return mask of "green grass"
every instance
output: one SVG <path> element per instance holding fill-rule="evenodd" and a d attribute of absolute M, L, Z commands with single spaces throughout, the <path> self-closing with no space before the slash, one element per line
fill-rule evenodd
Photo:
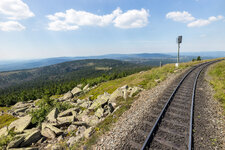
<path fill-rule="evenodd" d="M 195 62 L 181 63 L 178 69 L 176 68 L 175 68 L 174 64 L 169 64 L 165 65 L 162 67 L 152 68 L 152 69 L 141 73 L 137 73 L 118 79 L 106 82 L 100 83 L 98 86 L 87 93 L 83 95 L 82 95 L 78 98 L 83 99 L 89 97 L 91 97 L 91 99 L 96 99 L 98 95 L 100 95 L 106 92 L 110 93 L 110 94 L 118 88 L 126 84 L 129 86 L 137 86 L 141 87 L 145 89 L 150 89 L 153 87 L 154 87 L 159 84 L 159 82 L 160 82 L 166 79 L 170 74 L 181 71 L 182 70 L 194 65 L 198 63 L 205 62 L 203 61 L 198 61 L 200 62 Z M 155 81 L 158 80 L 160 81 L 158 82 Z"/>
<path fill-rule="evenodd" d="M 225 61 L 222 61 L 220 62 L 215 65 L 209 70 L 209 74 L 211 77 L 211 78 L 210 82 L 213 87 L 214 91 L 215 91 L 214 98 L 215 98 L 220 101 L 224 110 L 225 110 Z"/>
<path fill-rule="evenodd" d="M 1 116 L 0 117 L 0 129 L 5 126 L 7 126 L 12 122 L 18 118 L 11 116 L 13 115 L 5 114 Z M 4 111 L 6 114 L 7 110 L 12 109 L 9 107 L 0 107 L 0 111 Z"/>
<path fill-rule="evenodd" d="M 0 128 L 5 127 L 3 126 L 7 126 L 12 122 L 17 119 L 17 118 L 13 116 L 8 114 L 3 114 L 5 115 L 0 116 Z"/>

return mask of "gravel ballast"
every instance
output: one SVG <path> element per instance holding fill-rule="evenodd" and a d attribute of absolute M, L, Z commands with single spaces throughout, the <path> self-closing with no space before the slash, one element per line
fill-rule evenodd
<path fill-rule="evenodd" d="M 225 148 L 225 118 L 223 114 L 223 109 L 218 101 L 213 98 L 214 92 L 210 84 L 209 83 L 210 77 L 208 74 L 208 70 L 216 64 L 213 64 L 203 71 L 200 76 L 198 81 L 196 95 L 195 101 L 194 116 L 194 149 L 199 150 L 197 149 L 212 150 L 224 150 Z"/>

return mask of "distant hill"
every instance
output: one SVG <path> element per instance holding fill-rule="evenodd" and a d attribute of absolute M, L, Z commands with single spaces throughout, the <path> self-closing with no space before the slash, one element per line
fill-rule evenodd
<path fill-rule="evenodd" d="M 114 79 L 126 76 L 133 73 L 151 68 L 143 65 L 126 62 L 117 60 L 107 59 L 87 59 L 85 60 L 79 60 L 61 63 L 53 65 L 31 69 L 22 70 L 5 72 L 0 72 L 0 105 L 7 104 L 12 104 L 18 101 L 41 98 L 45 94 L 47 95 L 55 93 L 61 94 L 73 88 L 79 83 L 89 81 L 93 84 Z"/>
<path fill-rule="evenodd" d="M 126 61 L 138 64 L 142 64 L 154 66 L 159 64 L 161 60 L 164 64 L 168 63 L 172 63 L 176 62 L 176 59 L 177 53 L 166 53 L 168 54 L 160 53 L 140 53 L 138 54 L 112 54 L 96 56 L 75 57 L 58 57 L 54 58 L 38 59 L 22 61 L 0 61 L 0 72 L 4 71 L 8 71 L 26 69 L 30 69 L 35 68 L 52 65 L 56 64 L 75 60 L 94 59 L 112 59 Z M 198 56 L 201 56 L 203 60 L 204 59 L 208 59 L 221 57 L 225 57 L 225 51 L 220 51 L 200 52 L 182 52 L 182 50 L 180 54 L 181 56 L 181 62 L 185 62 L 189 61 Z"/>
<path fill-rule="evenodd" d="M 167 58 L 171 57 L 170 55 L 157 53 L 142 53 L 138 54 L 112 54 L 96 56 L 78 57 L 60 57 L 52 58 L 40 59 L 21 61 L 14 61 L 12 62 L 8 61 L 6 62 L 0 61 L 0 71 L 8 71 L 25 69 L 29 69 L 46 66 L 52 65 L 60 63 L 65 62 L 76 60 L 93 59 L 114 59 L 118 60 L 145 59 L 152 59 L 163 58 Z"/>

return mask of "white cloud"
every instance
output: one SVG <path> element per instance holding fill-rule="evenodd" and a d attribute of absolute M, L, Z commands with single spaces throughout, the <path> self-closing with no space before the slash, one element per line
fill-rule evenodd
<path fill-rule="evenodd" d="M 25 3 L 21 0 L 0 0 L 0 14 L 2 14 L 6 16 L 7 16 L 8 19 L 16 20 L 25 19 L 31 17 L 35 16 L 34 15 L 34 13 L 30 11 L 30 10 L 27 4 Z"/>
<path fill-rule="evenodd" d="M 166 14 L 166 18 L 171 19 L 177 22 L 187 23 L 188 22 L 195 20 L 195 19 L 190 13 L 186 11 L 181 12 L 179 11 L 174 12 L 176 11 L 172 12 L 170 12 Z"/>
<path fill-rule="evenodd" d="M 207 20 L 201 19 L 196 20 L 186 25 L 189 27 L 199 27 L 208 25 L 213 22 L 216 21 L 220 20 L 224 18 L 224 17 L 220 15 L 216 17 L 214 16 L 209 17 Z"/>
<path fill-rule="evenodd" d="M 20 31 L 25 29 L 25 27 L 18 22 L 16 21 L 8 21 L 6 22 L 0 22 L 0 30 L 5 31 Z"/>
<path fill-rule="evenodd" d="M 199 27 L 208 25 L 213 22 L 216 21 L 224 19 L 224 17 L 220 15 L 216 17 L 214 16 L 212 16 L 207 19 L 197 19 L 190 14 L 189 12 L 185 11 L 182 12 L 178 11 L 177 12 L 173 11 L 175 12 L 170 12 L 166 14 L 166 18 L 169 19 L 171 19 L 177 22 L 188 23 L 187 26 L 190 27 Z"/>
<path fill-rule="evenodd" d="M 149 14 L 147 10 L 143 9 L 139 10 L 130 10 L 122 14 L 118 15 L 114 21 L 116 27 L 123 28 L 138 28 L 146 26 L 148 22 L 148 18 Z"/>
<path fill-rule="evenodd" d="M 118 8 L 111 13 L 112 14 L 102 15 L 103 16 L 93 14 L 85 11 L 79 11 L 72 9 L 66 10 L 65 14 L 62 12 L 58 12 L 53 15 L 48 15 L 47 18 L 51 21 L 48 25 L 48 30 L 58 31 L 63 30 L 75 30 L 79 28 L 81 26 L 106 26 L 110 24 L 114 23 L 115 26 L 121 28 L 133 28 L 142 27 L 146 25 L 148 21 L 148 13 L 145 9 L 137 10 L 130 10 L 125 13 L 122 13 L 122 9 Z"/>

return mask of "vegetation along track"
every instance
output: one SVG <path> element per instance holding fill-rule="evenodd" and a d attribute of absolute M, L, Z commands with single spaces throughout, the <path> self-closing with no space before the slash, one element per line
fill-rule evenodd
<path fill-rule="evenodd" d="M 203 63 L 192 68 L 182 77 L 178 84 L 169 88 L 151 113 L 148 114 L 143 120 L 140 126 L 136 128 L 132 135 L 133 136 L 128 137 L 128 141 L 123 148 L 128 149 L 140 149 L 144 150 L 151 149 L 180 149 L 184 150 L 186 149 L 190 150 L 193 149 L 192 139 L 192 135 L 193 113 L 195 93 L 196 86 L 199 75 L 204 68 L 209 65 L 217 61 L 213 61 L 209 62 Z"/>

